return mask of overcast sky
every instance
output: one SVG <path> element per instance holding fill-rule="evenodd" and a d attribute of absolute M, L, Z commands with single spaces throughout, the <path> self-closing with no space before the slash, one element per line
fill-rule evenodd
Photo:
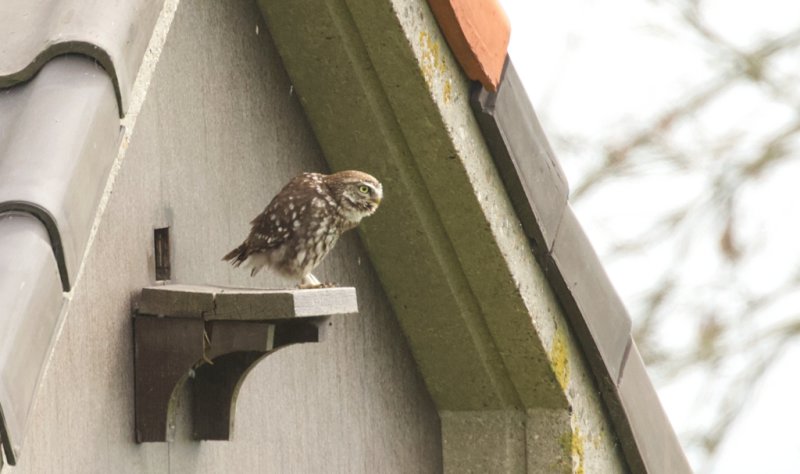
<path fill-rule="evenodd" d="M 626 135 L 660 106 L 676 100 L 705 83 L 712 75 L 712 65 L 697 43 L 670 34 L 681 27 L 670 6 L 657 1 L 637 0 L 598 1 L 592 0 L 562 0 L 555 2 L 532 2 L 528 0 L 500 0 L 512 22 L 511 56 L 548 135 L 571 136 L 590 142 L 597 135 L 610 138 Z M 780 358 L 765 379 L 720 450 L 718 461 L 707 469 L 717 474 L 800 473 L 800 438 L 794 428 L 800 425 L 798 370 L 800 351 L 795 348 Z M 619 235 L 637 227 L 638 223 L 706 190 L 702 176 L 660 175 L 656 168 L 649 175 L 634 182 L 623 182 L 575 209 L 601 257 Z M 786 259 L 787 248 L 796 255 L 800 240 L 796 207 L 800 201 L 800 188 L 795 184 L 800 176 L 800 159 L 768 179 L 762 191 L 750 193 L 756 213 L 750 228 L 771 236 L 760 257 L 756 259 L 745 286 L 766 285 L 779 271 L 778 259 Z M 768 35 L 795 28 L 800 19 L 800 0 L 706 0 L 706 14 L 713 19 L 716 31 L 741 48 Z M 687 148 L 720 135 L 761 129 L 772 130 L 797 111 L 787 105 L 766 103 L 752 88 L 734 87 L 726 98 L 708 109 L 705 129 L 686 134 Z M 657 387 L 677 432 L 681 433 L 706 414 L 698 404 L 699 386 L 714 382 L 701 373 L 675 384 Z M 624 299 L 635 293 L 646 281 L 652 267 L 671 265 L 654 253 L 634 266 L 610 266 L 610 274 Z M 600 154 L 576 153 L 568 144 L 550 140 L 573 185 Z M 662 337 L 679 341 L 686 336 L 678 316 Z M 701 258 L 694 258 L 696 266 L 685 278 L 702 278 L 709 265 Z M 697 453 L 688 452 L 697 470 Z M 724 298 L 711 305 L 725 305 Z M 795 56 L 788 64 L 800 62 Z"/>

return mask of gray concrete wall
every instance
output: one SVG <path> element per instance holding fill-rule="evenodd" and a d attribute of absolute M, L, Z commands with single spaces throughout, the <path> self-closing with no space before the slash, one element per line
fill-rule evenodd
<path fill-rule="evenodd" d="M 358 288 L 360 314 L 335 318 L 324 343 L 286 348 L 262 361 L 248 377 L 239 394 L 232 442 L 196 442 L 189 439 L 188 390 L 181 395 L 175 443 L 134 444 L 133 380 L 131 308 L 140 288 L 154 283 L 152 228 L 169 225 L 172 244 L 173 282 L 265 287 L 280 283 L 266 272 L 251 280 L 247 271 L 232 269 L 219 258 L 244 238 L 250 221 L 287 179 L 304 170 L 325 171 L 324 161 L 255 4 L 245 0 L 184 0 L 180 4 L 103 218 L 77 287 L 37 398 L 22 457 L 17 467 L 4 466 L 9 473 L 237 472 L 436 472 L 441 470 L 440 420 L 356 233 L 346 236 L 318 271 L 318 278 Z"/>

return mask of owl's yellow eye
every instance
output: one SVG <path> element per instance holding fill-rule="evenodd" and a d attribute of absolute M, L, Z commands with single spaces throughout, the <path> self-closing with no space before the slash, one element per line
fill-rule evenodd
<path fill-rule="evenodd" d="M 369 194 L 369 192 L 370 190 L 368 186 L 364 185 L 363 185 L 359 187 L 359 192 L 363 194 Z"/>

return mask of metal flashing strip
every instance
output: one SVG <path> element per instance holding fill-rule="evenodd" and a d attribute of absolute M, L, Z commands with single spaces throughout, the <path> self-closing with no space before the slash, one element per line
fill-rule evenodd
<path fill-rule="evenodd" d="M 635 449 L 640 453 L 642 465 L 635 467 L 638 472 L 659 473 L 690 473 L 691 469 L 679 446 L 675 435 L 665 413 L 650 379 L 643 361 L 636 345 L 632 342 L 630 355 L 618 387 L 622 413 L 616 415 L 626 423 L 631 434 L 625 442 L 633 442 L 635 446 L 624 447 L 625 451 Z"/>
<path fill-rule="evenodd" d="M 550 252 L 543 260 L 551 285 L 558 296 L 585 351 L 593 353 L 588 355 L 590 362 L 604 370 L 595 374 L 609 377 L 608 383 L 614 386 L 619 379 L 627 351 L 632 325 L 626 309 L 615 290 L 591 244 L 571 209 L 568 205 L 564 210 L 562 220 L 558 227 L 554 244 Z"/>
<path fill-rule="evenodd" d="M 0 309 L 0 405 L 0 435 L 7 460 L 11 465 L 15 464 L 21 450 L 29 414 L 35 395 L 40 375 L 44 368 L 64 300 L 62 295 L 58 271 L 45 228 L 35 217 L 21 213 L 0 213 Z"/>
<path fill-rule="evenodd" d="M 689 473 L 691 469 L 648 376 L 645 367 L 631 338 L 631 322 L 624 305 L 617 294 L 592 246 L 567 202 L 568 189 L 564 175 L 549 146 L 520 80 L 511 62 L 507 60 L 504 78 L 497 92 L 491 94 L 478 86 L 473 91 L 471 103 L 485 139 L 507 188 L 510 198 L 539 262 L 545 270 L 551 287 L 559 300 L 591 366 L 632 472 L 662 473 L 666 474 Z"/>
<path fill-rule="evenodd" d="M 51 60 L 60 55 L 72 53 L 88 56 L 102 65 L 112 79 L 121 117 L 126 112 L 132 86 L 164 0 L 132 0 L 121 2 L 112 2 L 101 0 L 75 0 L 71 1 L 51 0 L 32 2 L 25 0 L 6 0 L 0 3 L 0 88 L 12 86 L 31 79 Z"/>
<path fill-rule="evenodd" d="M 42 221 L 48 231 L 60 273 L 64 291 L 69 291 L 77 273 L 92 226 L 96 210 L 118 147 L 120 128 L 114 91 L 108 75 L 91 60 L 80 56 L 70 55 L 57 58 L 47 63 L 32 81 L 0 92 L 0 212 L 15 211 L 28 212 Z"/>
<path fill-rule="evenodd" d="M 530 103 L 523 86 L 513 66 L 507 59 L 504 69 L 501 92 L 491 93 L 475 82 L 471 100 L 476 117 L 513 203 L 528 202 L 529 206 L 515 206 L 527 236 L 534 241 L 537 252 L 546 253 L 552 249 L 556 231 L 567 203 L 569 191 L 565 175 L 549 144 Z"/>

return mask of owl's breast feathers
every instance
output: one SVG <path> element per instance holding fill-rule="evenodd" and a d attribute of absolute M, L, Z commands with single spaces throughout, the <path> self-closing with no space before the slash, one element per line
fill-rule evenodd
<path fill-rule="evenodd" d="M 337 217 L 331 207 L 336 204 L 323 181 L 322 175 L 315 173 L 303 173 L 290 181 L 272 200 L 263 212 L 251 221 L 252 227 L 247 239 L 238 247 L 225 256 L 223 260 L 233 260 L 233 265 L 238 266 L 254 253 L 267 252 L 287 244 L 289 253 L 294 253 L 291 248 L 294 241 L 305 240 L 304 236 L 316 234 L 322 225 L 330 221 L 330 217 Z"/>
<path fill-rule="evenodd" d="M 344 171 L 328 176 L 316 173 L 304 173 L 292 179 L 271 201 L 264 211 L 251 221 L 252 227 L 248 236 L 241 245 L 223 257 L 237 267 L 248 259 L 253 268 L 250 275 L 255 275 L 262 267 L 267 266 L 286 276 L 306 278 L 334 246 L 340 234 L 356 226 L 362 218 L 373 213 L 382 198 L 382 187 L 374 177 L 358 171 Z"/>

